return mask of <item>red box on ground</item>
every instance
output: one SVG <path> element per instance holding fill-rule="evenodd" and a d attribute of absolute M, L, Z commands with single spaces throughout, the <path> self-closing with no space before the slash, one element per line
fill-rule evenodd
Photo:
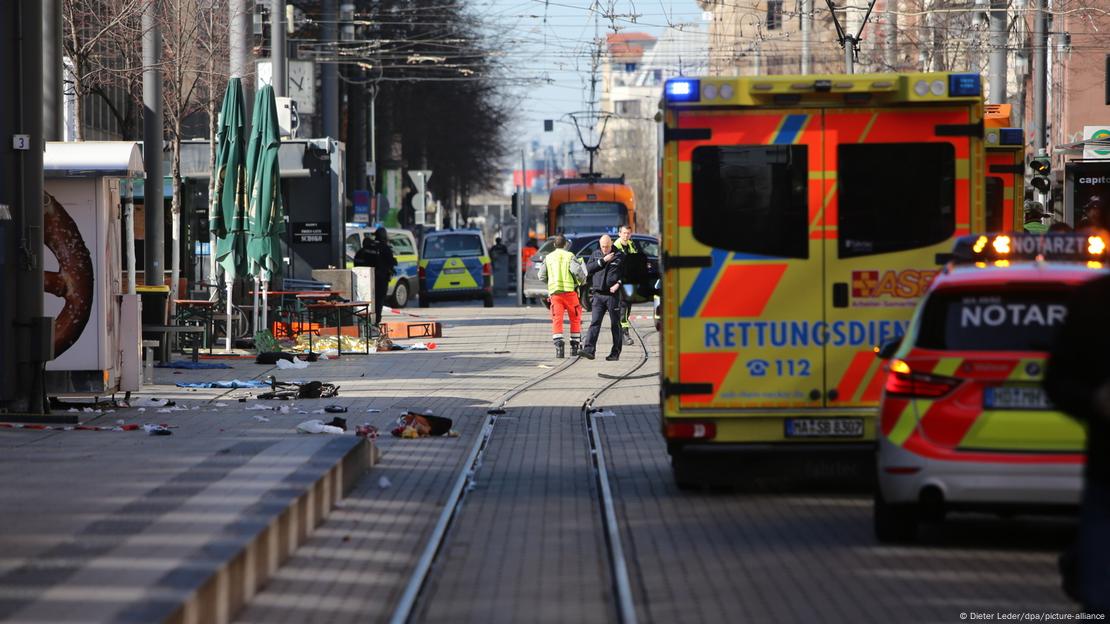
<path fill-rule="evenodd" d="M 440 323 L 436 321 L 417 321 L 413 322 L 397 321 L 389 321 L 380 323 L 381 330 L 386 333 L 392 339 L 433 338 L 438 338 L 442 337 L 442 327 Z"/>

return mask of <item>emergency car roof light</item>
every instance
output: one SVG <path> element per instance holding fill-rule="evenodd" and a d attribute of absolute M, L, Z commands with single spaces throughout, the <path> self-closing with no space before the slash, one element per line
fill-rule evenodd
<path fill-rule="evenodd" d="M 958 238 L 949 259 L 957 264 L 972 264 L 985 267 L 987 263 L 994 262 L 996 266 L 1005 266 L 1015 261 L 1060 262 L 1081 262 L 1104 261 L 1110 253 L 1110 244 L 1104 236 L 1062 232 L 1042 234 L 1018 233 L 975 235 Z M 995 261 L 1008 261 L 1005 265 Z"/>
<path fill-rule="evenodd" d="M 668 101 L 677 102 L 695 102 L 700 100 L 700 89 L 699 80 L 695 79 L 684 79 L 681 78 L 669 80 L 665 86 L 665 96 Z"/>
<path fill-rule="evenodd" d="M 1004 128 L 999 130 L 1000 136 L 999 144 L 1004 145 L 1024 145 L 1023 129 L 1019 128 Z"/>
<path fill-rule="evenodd" d="M 988 236 L 980 235 L 977 239 L 972 248 L 972 251 L 977 254 L 981 253 L 986 247 L 989 241 Z"/>
<path fill-rule="evenodd" d="M 1010 237 L 1006 235 L 998 235 L 992 243 L 992 246 L 997 253 L 1003 255 L 1009 254 L 1011 251 L 1011 246 L 1010 248 L 1011 241 Z"/>
<path fill-rule="evenodd" d="M 948 92 L 950 97 L 956 97 L 977 96 L 981 94 L 981 76 L 977 73 L 966 73 L 962 74 L 950 74 L 949 79 Z"/>
<path fill-rule="evenodd" d="M 1100 236 L 1094 235 L 1088 237 L 1088 252 L 1092 257 L 1102 255 L 1106 250 L 1106 243 Z"/>

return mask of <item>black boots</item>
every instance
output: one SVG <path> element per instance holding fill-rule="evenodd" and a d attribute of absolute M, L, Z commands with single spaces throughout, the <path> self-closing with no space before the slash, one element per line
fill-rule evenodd
<path fill-rule="evenodd" d="M 579 355 L 580 349 L 580 341 L 571 337 L 570 344 L 570 356 L 575 357 Z"/>
<path fill-rule="evenodd" d="M 560 339 L 554 339 L 555 351 L 555 358 L 565 358 L 565 347 L 563 339 L 559 338 Z"/>

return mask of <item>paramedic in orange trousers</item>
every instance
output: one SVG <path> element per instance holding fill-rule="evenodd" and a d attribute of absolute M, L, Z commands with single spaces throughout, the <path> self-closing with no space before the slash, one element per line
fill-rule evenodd
<path fill-rule="evenodd" d="M 552 323 L 552 334 L 556 357 L 562 359 L 565 355 L 565 346 L 563 332 L 563 324 L 564 314 L 570 317 L 570 333 L 571 357 L 577 356 L 579 352 L 581 331 L 581 316 L 582 310 L 576 289 L 586 278 L 585 268 L 575 255 L 566 249 L 568 242 L 564 236 L 558 235 L 554 242 L 555 249 L 545 257 L 538 271 L 539 279 L 547 281 Z"/>

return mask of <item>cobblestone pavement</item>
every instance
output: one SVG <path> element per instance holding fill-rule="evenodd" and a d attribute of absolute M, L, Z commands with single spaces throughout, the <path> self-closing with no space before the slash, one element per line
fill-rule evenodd
<path fill-rule="evenodd" d="M 435 351 L 347 356 L 291 372 L 245 362 L 217 371 L 157 371 L 157 382 L 144 395 L 178 400 L 184 411 L 128 410 L 89 416 L 89 424 L 164 422 L 176 427 L 168 438 L 129 432 L 0 430 L 0 620 L 16 622 L 159 621 L 193 595 L 199 579 L 227 561 L 232 542 L 273 510 L 275 492 L 297 491 L 297 479 L 323 455 L 335 460 L 356 438 L 294 435 L 293 427 L 326 404 L 344 405 L 350 426 L 368 422 L 380 428 L 380 462 L 360 479 L 320 526 L 297 529 L 306 539 L 237 615 L 214 608 L 190 612 L 197 622 L 383 622 L 391 615 L 492 404 L 532 379 L 555 374 L 509 400 L 497 419 L 480 467 L 417 600 L 413 622 L 609 622 L 617 619 L 608 552 L 581 404 L 611 380 L 600 376 L 629 372 L 643 360 L 640 347 L 626 347 L 620 363 L 580 361 L 556 372 L 544 309 L 462 304 L 408 311 L 444 322 L 444 335 Z M 658 428 L 658 380 L 639 376 L 658 372 L 658 338 L 645 319 L 639 321 L 650 356 L 632 379 L 618 383 L 597 401 L 614 414 L 598 418 L 640 622 L 794 621 L 959 621 L 960 612 L 1075 611 L 1059 591 L 1054 559 L 1074 528 L 1069 520 L 959 516 L 927 533 L 920 546 L 881 547 L 871 533 L 870 493 L 815 486 L 690 492 L 675 488 Z M 253 391 L 190 390 L 172 387 L 174 382 L 269 376 L 338 382 L 340 397 L 287 404 L 289 411 L 254 411 Z M 387 434 L 398 414 L 413 407 L 452 417 L 460 437 L 399 440 Z"/>

